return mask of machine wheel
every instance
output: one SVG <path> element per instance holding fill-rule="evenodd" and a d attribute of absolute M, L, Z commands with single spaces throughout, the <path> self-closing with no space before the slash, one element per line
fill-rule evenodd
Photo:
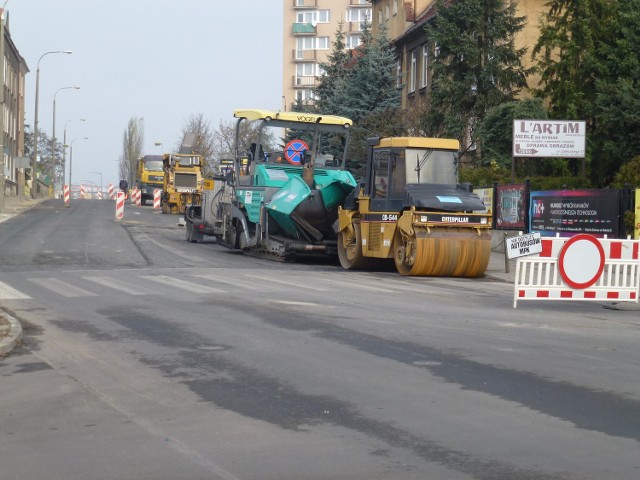
<path fill-rule="evenodd" d="M 417 253 L 416 237 L 413 237 L 407 241 L 403 240 L 402 236 L 397 231 L 394 252 L 394 261 L 397 271 L 402 275 L 410 275 L 416 259 Z"/>
<path fill-rule="evenodd" d="M 169 208 L 167 203 L 166 202 L 162 202 L 161 206 L 161 210 L 162 214 L 168 214 L 169 212 Z"/>
<path fill-rule="evenodd" d="M 348 230 L 339 231 L 337 244 L 339 260 L 342 267 L 347 270 L 354 269 L 360 269 L 365 267 L 367 263 L 362 252 L 362 243 L 360 221 L 352 223 L 354 234 L 350 235 Z"/>
<path fill-rule="evenodd" d="M 395 235 L 394 258 L 397 271 L 402 275 L 421 276 L 478 277 L 483 275 L 487 267 L 490 255 L 490 237 L 487 233 L 480 236 L 468 229 L 450 229 L 440 231 L 433 228 L 430 235 L 418 230 L 411 237 L 403 239 L 399 232 Z"/>

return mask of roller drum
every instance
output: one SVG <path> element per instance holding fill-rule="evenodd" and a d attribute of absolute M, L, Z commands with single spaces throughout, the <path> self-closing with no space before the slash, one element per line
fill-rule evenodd
<path fill-rule="evenodd" d="M 401 275 L 419 276 L 478 277 L 484 275 L 489 262 L 491 246 L 491 237 L 488 232 L 484 232 L 479 235 L 475 230 L 455 228 L 445 229 L 432 229 L 428 233 L 426 229 L 417 227 L 414 236 L 404 243 L 398 234 L 396 241 L 395 263 L 398 271 Z"/>

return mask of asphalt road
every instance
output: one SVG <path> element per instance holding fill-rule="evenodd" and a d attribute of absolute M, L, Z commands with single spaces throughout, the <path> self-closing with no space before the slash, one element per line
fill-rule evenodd
<path fill-rule="evenodd" d="M 124 222 L 115 222 L 112 201 L 75 201 L 68 210 L 52 200 L 0 225 L 0 308 L 19 319 L 25 331 L 23 343 L 0 361 L 0 478 L 5 479 L 331 479 L 625 479 L 639 479 L 640 399 L 638 340 L 640 336 L 638 311 L 610 311 L 595 303 L 529 303 L 515 311 L 512 307 L 512 285 L 487 280 L 404 278 L 392 272 L 344 272 L 336 264 L 313 261 L 285 264 L 242 256 L 212 243 L 188 244 L 176 217 L 127 206 Z"/>

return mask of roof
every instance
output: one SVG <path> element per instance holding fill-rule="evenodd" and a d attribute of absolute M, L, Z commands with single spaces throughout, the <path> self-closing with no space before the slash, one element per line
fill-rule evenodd
<path fill-rule="evenodd" d="M 321 115 L 309 113 L 297 112 L 285 112 L 256 109 L 236 109 L 234 112 L 234 118 L 244 118 L 248 120 L 277 120 L 301 123 L 317 123 L 330 125 L 351 126 L 353 121 L 345 117 L 330 115 Z"/>
<path fill-rule="evenodd" d="M 389 148 L 393 147 L 406 148 L 427 148 L 459 151 L 461 145 L 457 139 L 434 138 L 424 137 L 388 137 L 380 139 L 378 144 L 374 147 L 378 148 L 383 147 Z"/>

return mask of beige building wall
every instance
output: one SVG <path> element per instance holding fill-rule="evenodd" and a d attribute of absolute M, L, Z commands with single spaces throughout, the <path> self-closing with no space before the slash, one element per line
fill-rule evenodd
<path fill-rule="evenodd" d="M 325 62 L 332 48 L 340 21 L 344 23 L 345 42 L 348 48 L 358 47 L 362 22 L 367 18 L 371 21 L 371 4 L 369 0 L 283 0 L 284 19 L 283 26 L 283 46 L 284 50 L 283 61 L 283 82 L 282 109 L 292 111 L 296 102 L 312 103 L 314 99 L 313 90 L 322 72 L 320 63 Z"/>

